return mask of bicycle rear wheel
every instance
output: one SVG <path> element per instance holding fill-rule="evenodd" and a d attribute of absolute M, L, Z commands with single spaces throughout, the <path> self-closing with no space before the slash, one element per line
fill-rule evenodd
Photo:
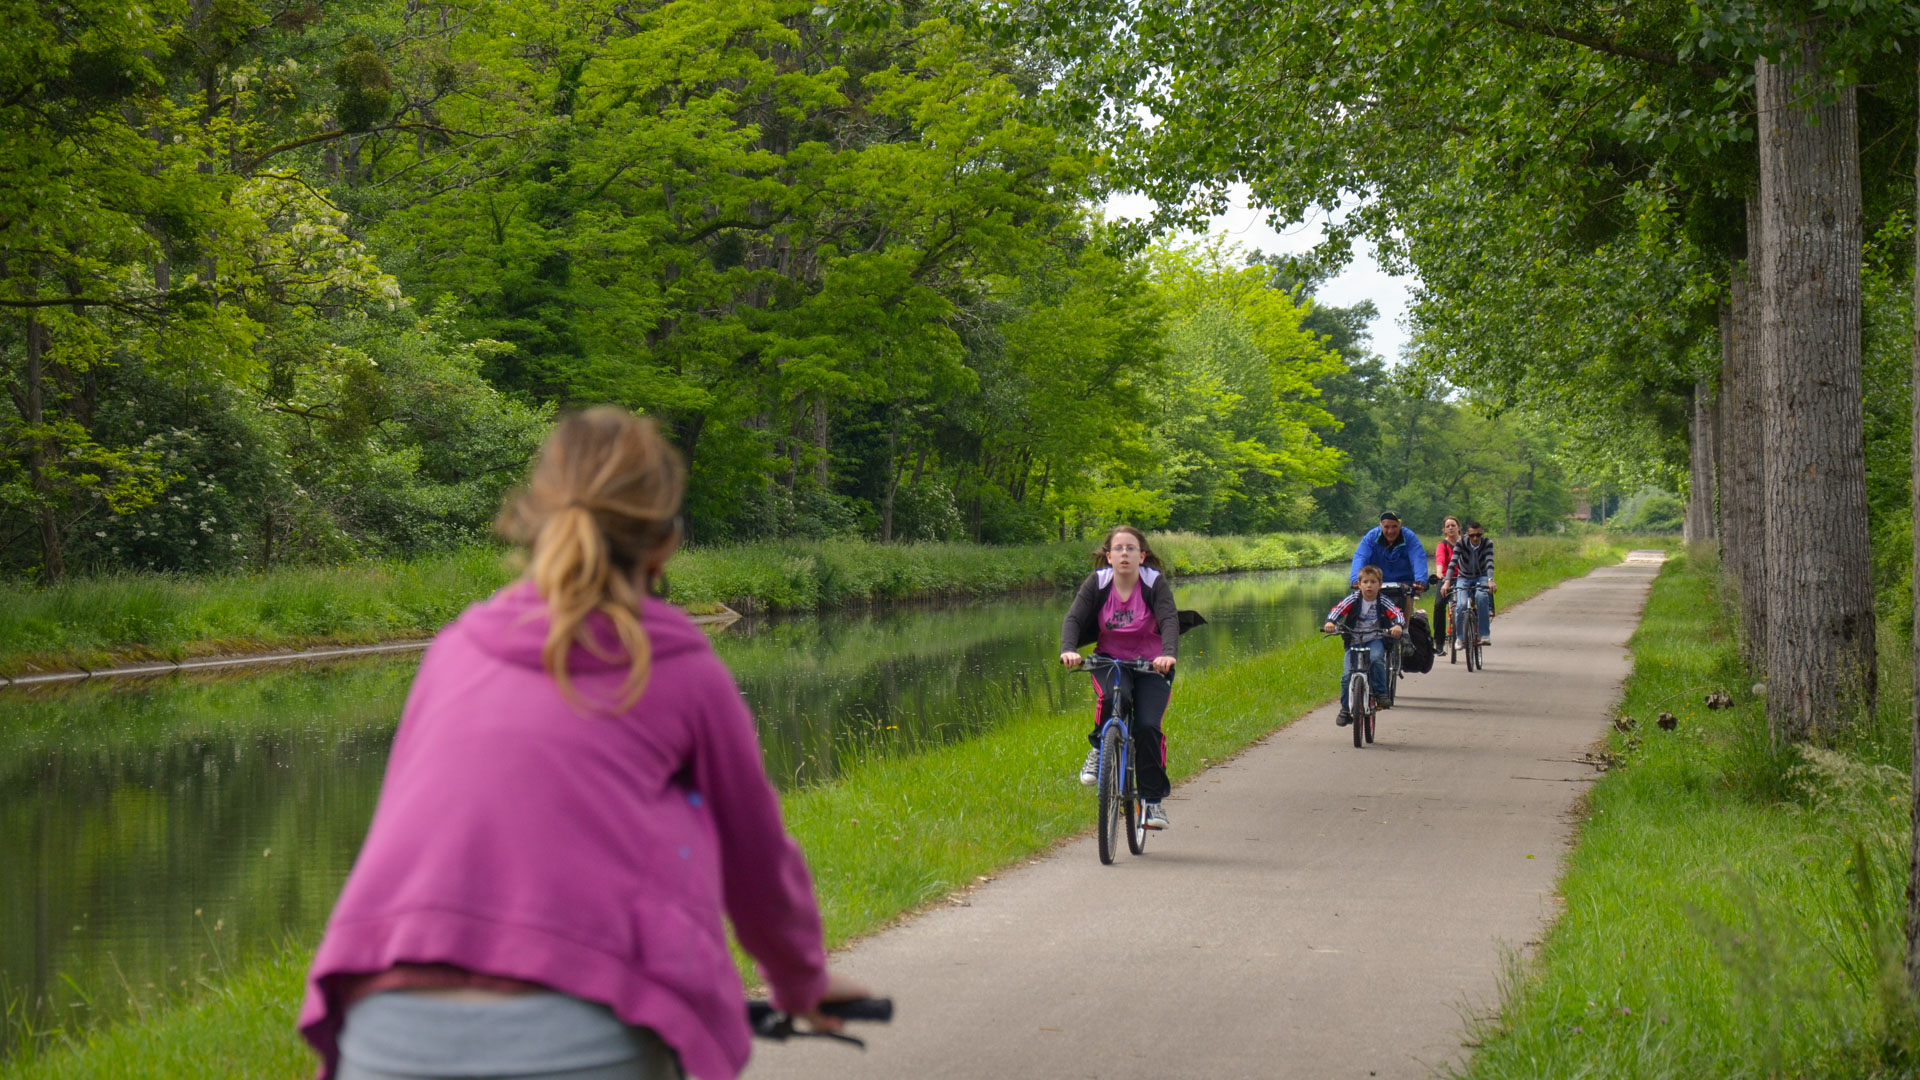
<path fill-rule="evenodd" d="M 1372 744 L 1375 740 L 1375 731 L 1378 709 L 1374 702 L 1369 702 L 1369 708 L 1364 718 L 1365 727 L 1364 738 L 1366 744 Z M 1361 721 L 1356 716 L 1356 729 Z"/>
<path fill-rule="evenodd" d="M 1122 737 L 1117 727 L 1109 727 L 1102 736 L 1098 792 L 1098 854 L 1102 864 L 1111 865 L 1117 852 L 1123 797 L 1121 777 Z"/>
<path fill-rule="evenodd" d="M 1129 852 L 1137 856 L 1143 854 L 1148 830 L 1145 825 L 1144 806 L 1138 796 L 1136 755 L 1139 747 L 1129 745 L 1123 800 Z"/>
<path fill-rule="evenodd" d="M 1363 672 L 1355 672 L 1349 680 L 1347 698 L 1353 733 L 1353 743 L 1356 749 L 1364 747 L 1362 727 L 1364 721 L 1363 717 L 1372 711 L 1373 705 L 1367 675 Z"/>

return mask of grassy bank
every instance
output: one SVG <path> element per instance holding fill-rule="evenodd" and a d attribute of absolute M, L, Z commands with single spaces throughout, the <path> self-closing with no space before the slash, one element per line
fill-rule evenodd
<path fill-rule="evenodd" d="M 1665 567 L 1633 645 L 1635 665 L 1620 712 L 1637 723 L 1610 741 L 1621 762 L 1598 782 L 1563 879 L 1564 912 L 1532 963 L 1515 968 L 1499 1018 L 1488 1022 L 1466 1074 L 1472 1078 L 1753 1076 L 1777 1077 L 1914 1075 L 1914 1034 L 1898 992 L 1907 847 L 1908 684 L 1906 644 L 1899 640 L 1883 659 L 1885 702 L 1837 752 L 1775 753 L 1767 741 L 1763 701 L 1753 693 L 1715 595 L 1712 569 L 1679 560 Z M 1731 694 L 1734 707 L 1710 711 L 1703 702 L 1713 689 Z M 1679 720 L 1671 732 L 1653 722 L 1664 709 Z"/>
<path fill-rule="evenodd" d="M 1084 748 L 1079 729 L 1052 714 L 1035 712 L 981 737 L 916 756 L 872 761 L 853 760 L 846 780 L 790 793 L 783 800 L 786 822 L 808 852 L 832 944 L 846 943 L 1089 827 L 1092 802 L 1072 774 Z M 291 1078 L 308 1075 L 312 1062 L 291 1031 L 301 979 L 312 942 L 294 942 L 280 958 L 237 971 L 195 1001 L 155 1013 L 150 1020 L 65 1038 L 54 1036 L 36 1058 L 0 1066 L 0 1080 L 191 1077 L 210 1075 Z M 1231 666 L 1199 672 L 1181 681 L 1173 730 L 1176 781 L 1232 754 L 1332 697 L 1339 660 L 1336 647 L 1309 637 Z M 1501 595 L 1510 605 L 1554 582 L 1620 558 L 1623 549 L 1598 539 L 1583 542 L 1525 541 L 1502 547 Z"/>
<path fill-rule="evenodd" d="M 499 588 L 514 576 L 505 552 L 491 547 L 426 559 L 278 570 L 266 574 L 205 576 L 125 575 L 79 580 L 52 588 L 0 590 L 0 674 L 108 666 L 114 663 L 239 653 L 330 644 L 353 644 L 429 636 L 469 604 Z M 1090 541 L 1003 548 L 966 544 L 880 545 L 849 539 L 690 549 L 677 557 L 670 568 L 671 599 L 698 612 L 724 603 L 741 612 L 809 610 L 891 600 L 991 594 L 1069 584 L 1087 571 Z M 1176 576 L 1312 566 L 1343 558 L 1352 548 L 1346 538 L 1304 534 L 1234 537 L 1169 534 L 1155 539 Z"/>

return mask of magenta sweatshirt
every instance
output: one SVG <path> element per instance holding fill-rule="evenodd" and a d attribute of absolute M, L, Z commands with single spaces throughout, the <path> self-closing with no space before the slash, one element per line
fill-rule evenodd
<path fill-rule="evenodd" d="M 652 673 L 644 697 L 623 712 L 584 707 L 565 700 L 539 660 L 548 625 L 544 604 L 530 584 L 519 583 L 468 609 L 427 651 L 402 715 L 373 821 L 313 963 L 299 1025 L 321 1056 L 323 1079 L 337 1067 L 342 985 L 350 975 L 383 971 L 397 963 L 440 963 L 531 982 L 609 1006 L 624 1022 L 656 1030 L 699 1080 L 732 1080 L 750 1055 L 742 989 L 723 934 L 722 913 L 759 964 L 777 1006 L 799 1012 L 817 1005 L 826 983 L 820 920 L 803 856 L 782 828 L 776 794 L 766 777 L 752 717 L 705 636 L 679 609 L 646 598 L 641 617 L 652 647 Z M 627 664 L 575 646 L 570 667 L 577 694 L 586 701 L 617 701 Z M 613 654 L 620 652 L 610 624 L 598 615 L 592 625 Z"/>

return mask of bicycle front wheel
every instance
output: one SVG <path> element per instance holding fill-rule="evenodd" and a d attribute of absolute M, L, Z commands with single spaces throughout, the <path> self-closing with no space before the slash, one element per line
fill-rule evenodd
<path fill-rule="evenodd" d="M 1117 852 L 1124 794 L 1122 787 L 1122 736 L 1116 726 L 1110 726 L 1103 735 L 1100 759 L 1098 793 L 1098 851 L 1101 864 L 1111 865 Z"/>
<path fill-rule="evenodd" d="M 1466 640 L 1466 650 L 1468 671 L 1477 671 L 1482 669 L 1479 634 L 1477 627 L 1477 611 L 1470 609 L 1468 616 L 1472 621 L 1464 627 Z"/>
<path fill-rule="evenodd" d="M 1363 672 L 1356 672 L 1350 679 L 1348 686 L 1348 702 L 1355 749 L 1364 747 L 1362 726 L 1365 722 L 1363 718 L 1372 712 L 1373 706 L 1367 675 Z"/>

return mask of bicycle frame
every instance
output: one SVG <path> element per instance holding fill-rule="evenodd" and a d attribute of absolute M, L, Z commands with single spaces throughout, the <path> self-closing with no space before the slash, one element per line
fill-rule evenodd
<path fill-rule="evenodd" d="M 1128 848 L 1136 856 L 1144 851 L 1145 830 L 1137 815 L 1144 812 L 1139 806 L 1135 758 L 1136 749 L 1131 732 L 1135 709 L 1131 687 L 1118 675 L 1122 668 L 1141 674 L 1151 674 L 1165 678 L 1145 660 L 1125 661 L 1096 654 L 1085 662 L 1089 673 L 1100 679 L 1095 669 L 1104 669 L 1109 677 L 1102 686 L 1111 696 L 1112 708 L 1096 732 L 1096 776 L 1105 777 L 1109 766 L 1107 745 L 1111 736 L 1117 749 L 1119 759 L 1112 764 L 1120 789 L 1116 793 L 1123 808 L 1128 832 Z M 1110 862 L 1109 837 L 1103 825 L 1114 809 L 1107 804 L 1108 793 L 1103 783 L 1099 795 L 1103 826 L 1100 833 L 1102 863 Z"/>
<path fill-rule="evenodd" d="M 1371 688 L 1372 653 L 1368 644 L 1359 640 L 1352 633 L 1340 632 L 1345 648 L 1345 665 L 1343 669 L 1342 682 L 1345 707 L 1350 718 L 1354 745 L 1357 749 L 1373 742 L 1377 715 L 1382 704 Z"/>
<path fill-rule="evenodd" d="M 1450 578 L 1447 600 L 1453 615 L 1454 625 L 1449 628 L 1449 645 L 1452 655 L 1456 660 L 1461 653 L 1465 653 L 1469 673 L 1484 669 L 1480 652 L 1481 634 L 1481 599 L 1486 599 L 1490 613 L 1493 594 L 1489 586 L 1483 583 L 1462 588 L 1459 578 Z"/>

